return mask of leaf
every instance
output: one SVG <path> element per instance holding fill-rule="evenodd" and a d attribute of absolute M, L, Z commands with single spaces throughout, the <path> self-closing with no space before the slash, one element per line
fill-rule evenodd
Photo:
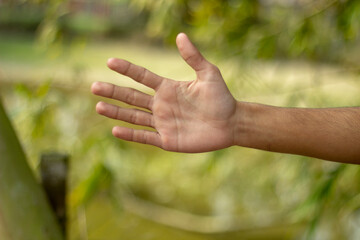
<path fill-rule="evenodd" d="M 51 85 L 51 79 L 49 79 L 49 80 L 40 85 L 36 90 L 36 91 L 35 95 L 40 98 L 41 98 L 45 97 L 48 93 L 50 89 Z"/>
<path fill-rule="evenodd" d="M 33 93 L 31 89 L 26 85 L 23 83 L 19 83 L 15 85 L 15 92 L 21 95 L 27 97 L 25 98 L 29 99 L 33 97 Z"/>
<path fill-rule="evenodd" d="M 76 207 L 80 205 L 86 204 L 103 188 L 109 188 L 109 186 L 112 181 L 112 172 L 102 163 L 100 163 L 94 167 L 88 178 L 87 178 L 76 187 L 73 191 L 70 196 L 70 200 L 72 207 Z"/>

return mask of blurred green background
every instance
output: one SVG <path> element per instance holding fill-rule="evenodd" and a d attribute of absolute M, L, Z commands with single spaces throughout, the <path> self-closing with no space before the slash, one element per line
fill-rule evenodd
<path fill-rule="evenodd" d="M 360 170 L 358 166 L 333 163 L 305 157 L 273 153 L 237 147 L 203 154 L 187 154 L 171 153 L 152 147 L 118 140 L 111 136 L 111 126 L 122 123 L 99 116 L 95 112 L 95 104 L 100 98 L 91 95 L 89 90 L 92 81 L 106 81 L 152 93 L 149 89 L 106 69 L 106 60 L 111 57 L 124 58 L 143 66 L 161 75 L 179 80 L 190 80 L 195 77 L 193 71 L 183 62 L 175 47 L 175 38 L 178 32 L 186 32 L 209 60 L 218 65 L 233 95 L 239 100 L 291 107 L 360 106 L 360 0 L 296 0 L 292 1 L 270 0 L 108 0 L 104 1 L 86 0 L 0 0 L 0 87 L 1 97 L 27 155 L 31 167 L 37 172 L 41 153 L 51 151 L 65 152 L 71 155 L 68 203 L 69 209 L 68 238 L 84 240 L 107 239 L 187 239 L 191 240 L 220 239 L 360 239 Z"/>

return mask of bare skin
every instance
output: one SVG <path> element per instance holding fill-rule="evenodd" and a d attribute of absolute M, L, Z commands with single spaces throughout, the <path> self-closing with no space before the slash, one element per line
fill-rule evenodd
<path fill-rule="evenodd" d="M 152 127 L 157 131 L 138 130 L 116 126 L 112 130 L 113 135 L 120 139 L 153 145 L 169 151 L 193 153 L 211 151 L 225 148 L 235 145 L 271 151 L 305 155 L 333 161 L 355 163 L 360 164 L 360 108 L 314 109 L 282 108 L 236 101 L 228 89 L 218 68 L 206 60 L 191 42 L 185 34 L 181 33 L 177 36 L 176 42 L 180 53 L 183 58 L 195 71 L 197 76 L 196 80 L 185 82 L 176 81 L 159 76 L 142 67 L 133 64 L 125 60 L 112 58 L 108 62 L 108 67 L 113 70 L 155 90 L 154 96 L 143 93 L 134 89 L 122 87 L 103 82 L 95 82 L 91 89 L 94 94 L 118 100 L 150 111 L 123 108 L 100 101 L 95 108 L 98 113 L 105 116 L 138 125 Z"/>

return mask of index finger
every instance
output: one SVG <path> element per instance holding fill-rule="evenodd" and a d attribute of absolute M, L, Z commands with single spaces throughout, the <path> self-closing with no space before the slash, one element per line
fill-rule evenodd
<path fill-rule="evenodd" d="M 154 73 L 153 73 L 145 68 L 131 63 L 125 60 L 121 59 L 114 58 L 110 58 L 107 63 L 108 67 L 113 70 L 121 74 L 129 77 L 138 82 L 142 84 L 156 90 L 160 85 L 162 82 L 164 78 L 161 77 Z"/>

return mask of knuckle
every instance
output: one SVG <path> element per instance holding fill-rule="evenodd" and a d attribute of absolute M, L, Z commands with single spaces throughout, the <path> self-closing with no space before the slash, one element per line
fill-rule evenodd
<path fill-rule="evenodd" d="M 148 70 L 144 68 L 142 76 L 142 80 L 146 78 L 147 78 L 149 71 Z"/>
<path fill-rule="evenodd" d="M 154 121 L 152 116 L 151 118 L 149 118 L 148 122 L 148 126 L 153 127 L 155 126 Z"/>
<path fill-rule="evenodd" d="M 190 65 L 201 62 L 201 60 L 202 60 L 200 55 L 198 54 L 192 54 L 190 55 L 186 57 L 185 56 L 185 61 L 189 63 Z"/>
<path fill-rule="evenodd" d="M 138 99 L 139 95 L 134 89 L 133 91 L 130 92 L 132 92 L 131 95 L 132 100 L 131 104 L 137 104 L 138 103 Z"/>
<path fill-rule="evenodd" d="M 138 112 L 132 112 L 134 113 L 130 114 L 130 122 L 132 123 L 136 123 L 138 118 L 137 113 Z"/>
<path fill-rule="evenodd" d="M 116 90 L 117 92 L 116 87 L 115 85 L 110 85 L 112 86 L 111 91 L 110 97 L 113 99 L 116 98 Z"/>
<path fill-rule="evenodd" d="M 148 133 L 147 135 L 145 131 L 142 131 L 142 141 L 144 144 L 148 144 L 149 140 L 148 137 Z"/>
<path fill-rule="evenodd" d="M 125 75 L 128 75 L 130 71 L 130 69 L 132 65 L 130 62 L 125 62 L 125 65 L 123 69 L 122 68 L 123 71 L 121 72 Z"/>
<path fill-rule="evenodd" d="M 120 114 L 121 116 L 120 112 L 120 108 L 119 107 L 115 107 L 114 112 L 114 114 L 113 118 L 116 119 L 120 119 L 121 118 Z"/>
<path fill-rule="evenodd" d="M 154 105 L 153 101 L 153 97 L 152 97 L 148 100 L 147 104 L 147 108 L 151 110 L 153 110 L 153 105 Z"/>
<path fill-rule="evenodd" d="M 188 55 L 190 56 L 185 56 L 184 59 L 186 62 L 191 62 L 191 59 L 193 59 L 193 55 Z"/>
<path fill-rule="evenodd" d="M 220 71 L 218 67 L 216 65 L 209 63 L 209 67 L 208 68 L 209 72 L 214 73 L 212 74 L 216 74 L 220 73 Z"/>
<path fill-rule="evenodd" d="M 130 90 L 127 90 L 125 94 L 124 99 L 126 103 L 132 103 L 134 100 L 134 92 Z"/>
<path fill-rule="evenodd" d="M 130 129 L 131 133 L 130 131 L 130 137 L 131 141 L 136 141 L 136 134 L 134 129 Z"/>
<path fill-rule="evenodd" d="M 137 78 L 140 82 L 144 80 L 146 76 L 147 71 L 148 70 L 144 68 L 140 68 L 142 69 L 140 70 L 138 75 Z"/>
<path fill-rule="evenodd" d="M 142 143 L 143 141 L 143 135 L 142 130 L 133 130 L 133 141 Z"/>

